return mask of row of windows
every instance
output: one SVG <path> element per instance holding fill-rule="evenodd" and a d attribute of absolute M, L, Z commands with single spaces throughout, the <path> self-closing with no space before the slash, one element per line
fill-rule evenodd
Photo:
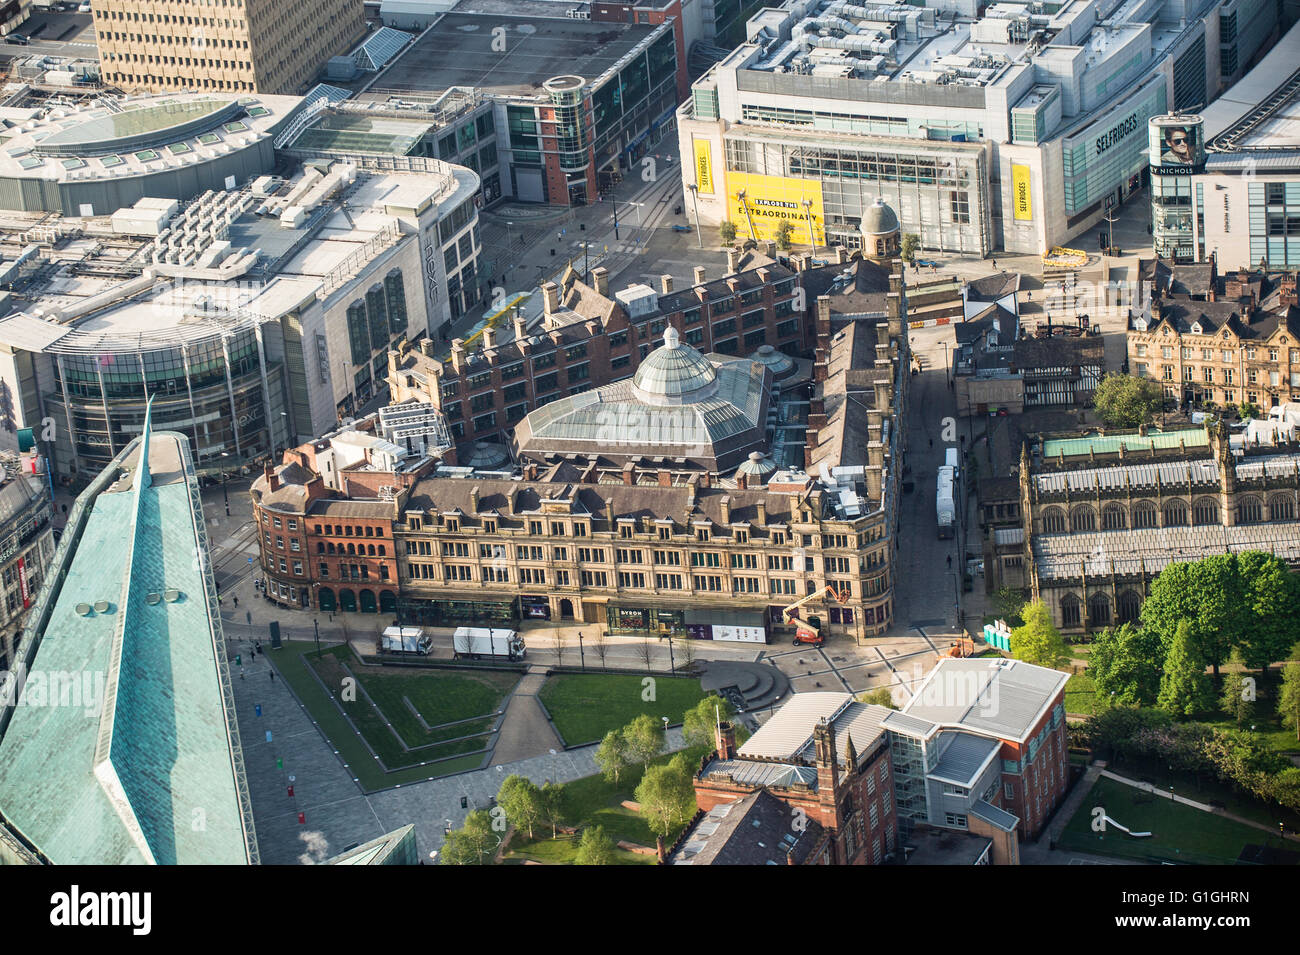
<path fill-rule="evenodd" d="M 1161 526 L 1188 526 L 1189 507 L 1183 499 L 1171 499 L 1162 504 L 1163 524 L 1159 523 L 1156 505 L 1149 501 L 1137 501 L 1128 509 L 1118 502 L 1102 506 L 1100 530 L 1146 529 Z M 1213 498 L 1198 498 L 1192 504 L 1190 510 L 1193 526 L 1215 525 L 1220 523 L 1220 505 Z M 1267 498 L 1268 521 L 1295 520 L 1296 504 L 1293 494 L 1277 494 Z M 1080 505 L 1069 511 L 1068 521 L 1071 532 L 1090 532 L 1098 529 L 1098 513 L 1091 505 Z M 1264 501 L 1249 494 L 1239 499 L 1236 506 L 1237 523 L 1259 523 L 1265 520 Z M 1047 507 L 1040 516 L 1044 533 L 1065 533 L 1067 518 L 1064 509 L 1057 507 Z"/>

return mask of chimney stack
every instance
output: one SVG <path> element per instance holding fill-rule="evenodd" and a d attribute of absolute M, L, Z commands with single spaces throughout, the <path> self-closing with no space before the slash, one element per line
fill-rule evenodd
<path fill-rule="evenodd" d="M 517 312 L 513 318 L 513 324 L 515 337 L 516 341 L 521 341 L 527 337 L 526 324 L 526 318 Z"/>
<path fill-rule="evenodd" d="M 435 343 L 433 339 L 426 337 L 420 341 L 420 349 L 422 354 L 428 357 L 434 357 L 435 353 Z"/>
<path fill-rule="evenodd" d="M 693 271 L 694 281 L 694 285 L 702 285 L 706 280 L 706 269 L 702 266 L 696 266 Z"/>
<path fill-rule="evenodd" d="M 726 253 L 727 259 L 727 275 L 733 275 L 739 271 L 740 251 L 738 248 L 733 247 L 728 249 Z"/>
<path fill-rule="evenodd" d="M 470 515 L 477 515 L 479 508 L 479 499 L 480 491 L 477 485 L 471 489 L 470 496 Z"/>
<path fill-rule="evenodd" d="M 835 248 L 835 258 L 836 264 L 845 264 L 848 260 L 848 249 L 842 245 Z"/>
<path fill-rule="evenodd" d="M 658 486 L 662 488 L 670 488 L 672 485 L 672 476 L 670 471 L 662 469 L 657 471 L 657 478 Z"/>
<path fill-rule="evenodd" d="M 559 303 L 560 297 L 559 288 L 556 283 L 547 281 L 542 287 L 544 299 L 544 314 L 548 316 L 555 314 L 559 309 Z"/>
<path fill-rule="evenodd" d="M 483 350 L 491 350 L 495 348 L 495 336 L 496 332 L 494 328 L 490 327 L 485 327 L 481 334 L 481 339 Z"/>
<path fill-rule="evenodd" d="M 673 277 L 667 273 L 660 276 L 661 294 L 666 295 L 673 293 Z"/>
<path fill-rule="evenodd" d="M 636 472 L 635 465 L 629 461 L 623 466 L 622 474 L 623 484 L 626 486 L 634 486 L 636 482 L 635 476 Z"/>
<path fill-rule="evenodd" d="M 272 464 L 267 464 L 264 468 L 264 476 L 267 483 L 268 491 L 274 491 L 279 489 L 280 485 L 279 479 Z"/>
<path fill-rule="evenodd" d="M 755 506 L 757 511 L 757 524 L 760 526 L 765 526 L 767 522 L 767 505 L 765 501 L 758 501 Z"/>
<path fill-rule="evenodd" d="M 452 341 L 451 346 L 451 363 L 453 368 L 457 373 L 461 372 L 465 364 L 466 350 L 462 339 L 457 338 Z"/>
<path fill-rule="evenodd" d="M 720 502 L 721 514 L 721 522 L 726 525 L 731 525 L 731 499 L 729 495 L 723 495 Z"/>
<path fill-rule="evenodd" d="M 597 293 L 603 297 L 609 298 L 609 275 L 608 270 L 603 266 L 593 269 L 591 273 L 594 283 L 594 288 Z"/>

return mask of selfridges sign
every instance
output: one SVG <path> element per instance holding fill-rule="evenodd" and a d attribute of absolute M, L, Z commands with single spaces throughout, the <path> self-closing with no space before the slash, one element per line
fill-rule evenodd
<path fill-rule="evenodd" d="M 1096 155 L 1102 154 L 1137 130 L 1141 124 L 1138 113 L 1134 111 L 1126 118 L 1114 126 L 1107 132 L 1097 137 L 1094 144 L 1094 150 Z"/>

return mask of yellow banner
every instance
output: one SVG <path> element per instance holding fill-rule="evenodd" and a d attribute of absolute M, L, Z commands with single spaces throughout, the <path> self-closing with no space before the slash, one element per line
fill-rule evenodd
<path fill-rule="evenodd" d="M 696 172 L 696 181 L 699 193 L 707 195 L 714 195 L 714 188 L 711 169 L 711 141 L 696 139 L 694 143 L 694 148 Z"/>
<path fill-rule="evenodd" d="M 813 239 L 819 245 L 825 244 L 823 201 L 820 181 L 730 172 L 727 177 L 728 199 L 728 215 L 741 237 L 752 237 L 759 240 L 778 239 L 777 230 L 782 219 L 788 220 L 795 228 L 790 237 L 795 245 L 808 243 L 808 223 L 811 216 Z"/>
<path fill-rule="evenodd" d="M 1016 221 L 1032 221 L 1032 211 L 1031 184 L 1029 166 L 1012 164 L 1013 192 L 1013 216 Z"/>

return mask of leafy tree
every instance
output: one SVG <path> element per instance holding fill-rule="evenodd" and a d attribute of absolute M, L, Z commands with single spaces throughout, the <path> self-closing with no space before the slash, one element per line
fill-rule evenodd
<path fill-rule="evenodd" d="M 1300 740 L 1300 644 L 1297 644 L 1292 653 L 1291 658 L 1283 668 L 1277 706 L 1278 714 L 1284 727 L 1297 729 L 1297 740 Z"/>
<path fill-rule="evenodd" d="M 587 866 L 594 865 L 613 865 L 615 858 L 615 843 L 605 832 L 602 826 L 586 827 L 581 834 L 575 858 L 575 864 Z"/>
<path fill-rule="evenodd" d="M 792 244 L 792 236 L 794 229 L 794 225 L 788 218 L 782 217 L 778 222 L 775 229 L 775 236 L 778 248 L 782 250 L 787 250 L 791 248 Z"/>
<path fill-rule="evenodd" d="M 1049 610 L 1040 599 L 1026 604 L 1022 612 L 1023 625 L 1012 630 L 1010 643 L 1013 656 L 1023 661 L 1055 669 L 1062 667 L 1070 658 L 1070 653 L 1054 624 Z"/>
<path fill-rule="evenodd" d="M 1293 767 L 1283 770 L 1271 779 L 1271 797 L 1281 805 L 1294 811 L 1300 811 L 1300 768 Z"/>
<path fill-rule="evenodd" d="M 1253 682 L 1242 671 L 1244 665 L 1240 651 L 1234 651 L 1229 661 L 1230 665 L 1235 666 L 1233 670 L 1225 674 L 1220 699 L 1220 707 L 1226 715 L 1234 719 L 1238 728 L 1252 717 L 1255 699 Z"/>
<path fill-rule="evenodd" d="M 900 239 L 900 255 L 907 264 L 914 266 L 917 251 L 920 243 L 919 236 L 913 233 L 903 233 Z"/>
<path fill-rule="evenodd" d="M 712 747 L 715 742 L 715 727 L 718 719 L 726 720 L 730 718 L 732 710 L 729 703 L 719 695 L 713 694 L 706 697 L 684 713 L 682 731 L 687 747 L 703 746 Z"/>
<path fill-rule="evenodd" d="M 1245 666 L 1252 670 L 1263 670 L 1276 661 L 1285 658 L 1290 648 L 1300 641 L 1300 616 L 1294 609 L 1300 605 L 1300 577 L 1290 571 L 1284 562 L 1272 554 L 1253 551 L 1236 555 L 1238 574 L 1242 586 L 1243 614 L 1248 618 L 1236 635 Z"/>
<path fill-rule="evenodd" d="M 1137 754 L 1136 745 L 1144 730 L 1155 730 L 1168 727 L 1172 721 L 1169 714 L 1160 710 L 1125 707 L 1114 707 L 1092 717 L 1085 723 L 1087 744 L 1094 752 L 1103 752 L 1111 759 Z"/>
<path fill-rule="evenodd" d="M 668 765 L 659 765 L 648 768 L 635 791 L 635 797 L 651 831 L 664 838 L 688 821 L 696 810 L 696 802 L 690 774 L 675 760 Z"/>
<path fill-rule="evenodd" d="M 1249 402 L 1243 402 L 1238 407 L 1239 415 L 1242 420 L 1251 419 L 1260 417 L 1260 410 L 1256 404 Z"/>
<path fill-rule="evenodd" d="M 605 779 L 617 786 L 620 773 L 631 761 L 628 754 L 627 740 L 621 730 L 610 730 L 602 740 L 595 753 L 594 758 Z"/>
<path fill-rule="evenodd" d="M 1176 630 L 1174 639 L 1166 655 L 1157 704 L 1160 708 L 1177 716 L 1188 716 L 1208 710 L 1212 706 L 1213 695 L 1211 682 L 1205 671 L 1205 660 L 1192 635 L 1192 627 L 1188 621 L 1183 621 Z"/>
<path fill-rule="evenodd" d="M 1276 605 L 1273 586 L 1266 582 L 1260 584 L 1261 591 L 1258 595 L 1241 573 L 1241 566 L 1234 555 L 1213 555 L 1197 561 L 1167 565 L 1153 582 L 1141 612 L 1142 624 L 1158 633 L 1167 654 L 1177 629 L 1185 621 L 1189 626 L 1189 637 L 1206 664 L 1212 666 L 1217 677 L 1234 644 L 1242 641 L 1256 624 L 1252 604 L 1268 609 Z M 1253 644 L 1248 660 L 1274 649 L 1278 633 L 1285 632 L 1288 624 L 1279 616 L 1271 616 L 1269 637 L 1249 637 Z M 1247 567 L 1271 571 L 1266 562 L 1252 561 Z"/>
<path fill-rule="evenodd" d="M 530 841 L 534 836 L 534 828 L 541 818 L 541 802 L 539 788 L 528 778 L 513 773 L 504 780 L 497 796 L 498 804 L 506 811 L 506 817 L 517 829 L 526 830 Z"/>
<path fill-rule="evenodd" d="M 622 729 L 622 734 L 624 739 L 629 763 L 640 763 L 647 769 L 650 762 L 663 751 L 665 741 L 662 723 L 648 714 L 641 713 Z"/>
<path fill-rule="evenodd" d="M 1107 629 L 1097 636 L 1089 656 L 1088 674 L 1093 680 L 1099 700 L 1126 706 L 1154 706 L 1159 695 L 1160 675 L 1164 654 L 1160 639 L 1154 632 L 1127 623 L 1116 629 Z"/>
<path fill-rule="evenodd" d="M 565 822 L 566 809 L 563 786 L 550 782 L 545 782 L 539 791 L 539 822 L 552 828 L 552 838 L 556 838 L 558 827 Z"/>
<path fill-rule="evenodd" d="M 497 846 L 497 838 L 492 831 L 490 814 L 484 810 L 474 810 L 469 813 L 462 828 L 453 831 L 446 836 L 440 856 L 440 863 L 446 865 L 485 865 L 486 856 Z"/>
<path fill-rule="evenodd" d="M 1006 621 L 1010 624 L 1019 619 L 1026 602 L 1026 598 L 1023 590 L 1007 586 L 999 589 L 992 595 L 992 602 L 1000 618 Z"/>
<path fill-rule="evenodd" d="M 719 236 L 722 244 L 729 246 L 735 242 L 737 235 L 737 228 L 734 222 L 727 220 L 723 220 L 719 225 Z"/>
<path fill-rule="evenodd" d="M 1112 373 L 1104 376 L 1096 387 L 1093 400 L 1095 409 L 1107 426 L 1115 428 L 1131 428 L 1150 423 L 1163 405 L 1164 398 L 1161 386 L 1155 382 L 1123 374 Z"/>
<path fill-rule="evenodd" d="M 893 701 L 892 693 L 888 687 L 878 687 L 877 689 L 862 693 L 858 696 L 858 701 L 865 704 L 874 704 L 887 707 L 896 710 L 899 708 Z"/>

